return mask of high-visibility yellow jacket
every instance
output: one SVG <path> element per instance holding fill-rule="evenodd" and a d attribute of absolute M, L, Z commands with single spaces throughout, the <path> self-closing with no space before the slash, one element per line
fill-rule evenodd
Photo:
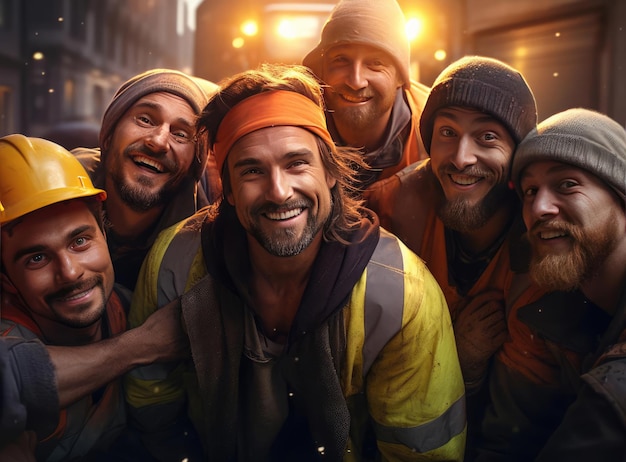
<path fill-rule="evenodd" d="M 149 431 L 156 430 L 152 424 L 155 415 L 164 416 L 167 411 L 172 419 L 185 410 L 187 400 L 192 403 L 188 408 L 209 453 L 224 460 L 263 460 L 269 453 L 242 454 L 251 447 L 267 449 L 267 441 L 259 441 L 254 431 L 271 433 L 271 426 L 276 420 L 279 431 L 282 423 L 272 405 L 275 399 L 278 409 L 294 397 L 290 386 L 324 390 L 333 384 L 327 368 L 315 369 L 319 358 L 303 345 L 326 345 L 331 351 L 330 364 L 337 368 L 332 374 L 340 387 L 340 404 L 322 392 L 318 402 L 294 405 L 300 410 L 305 409 L 305 417 L 312 428 L 321 420 L 335 418 L 326 414 L 344 406 L 349 410 L 348 428 L 338 455 L 331 452 L 343 435 L 333 434 L 327 444 L 317 438 L 318 450 L 328 456 L 327 460 L 366 460 L 365 430 L 368 420 L 374 431 L 377 449 L 385 460 L 462 460 L 465 442 L 464 389 L 448 309 L 440 289 L 425 265 L 394 236 L 381 229 L 375 250 L 341 308 L 312 332 L 300 335 L 285 354 L 271 355 L 263 344 L 268 342 L 256 329 L 252 312 L 237 293 L 222 283 L 219 274 L 212 274 L 214 303 L 183 307 L 184 320 L 192 341 L 192 361 L 167 368 L 155 365 L 133 371 L 126 378 L 127 398 L 135 415 Z M 145 261 L 134 296 L 129 319 L 132 326 L 139 325 L 158 307 L 192 290 L 193 286 L 207 275 L 201 229 L 208 212 L 202 211 L 194 216 L 163 232 Z M 224 363 L 239 377 L 235 390 L 226 388 L 226 395 L 234 394 L 236 417 L 227 412 L 216 416 L 230 397 L 202 390 L 204 381 L 210 381 L 219 388 L 229 381 L 227 370 L 215 377 L 202 362 L 202 345 L 194 345 L 193 331 L 201 333 L 200 344 L 211 343 L 215 336 L 230 335 L 237 339 L 229 351 L 215 351 L 215 358 L 206 358 L 210 365 L 234 351 L 242 352 Z M 267 363 L 270 367 L 271 385 L 266 382 L 267 397 L 252 385 Z M 300 364 L 305 377 L 320 377 L 304 383 L 296 377 L 291 384 L 285 377 L 294 374 L 292 366 L 284 364 L 290 358 Z M 221 322 L 239 310 L 241 315 L 230 327 L 197 320 L 209 318 Z M 193 383 L 200 385 L 202 405 L 194 402 Z M 224 246 L 218 235 L 210 235 L 211 244 L 219 250 Z M 239 454 L 225 442 L 234 435 Z M 207 420 L 223 422 L 224 429 L 206 425 Z M 262 419 L 252 432 L 245 431 L 255 418 Z M 260 398 L 252 406 L 245 405 L 251 395 Z M 337 342 L 328 333 L 339 333 Z M 275 376 L 278 366 L 285 372 Z M 253 411 L 259 405 L 263 411 Z"/>

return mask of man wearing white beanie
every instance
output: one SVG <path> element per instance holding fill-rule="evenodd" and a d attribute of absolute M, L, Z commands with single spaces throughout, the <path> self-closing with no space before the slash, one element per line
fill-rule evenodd
<path fill-rule="evenodd" d="M 427 157 L 418 129 L 420 116 L 428 94 L 428 88 L 410 78 L 410 45 L 405 30 L 405 17 L 396 0 L 342 0 L 334 8 L 323 29 L 319 44 L 303 58 L 303 64 L 311 69 L 327 86 L 324 95 L 327 107 L 327 119 L 330 132 L 336 144 L 362 149 L 365 161 L 371 170 L 363 171 L 360 180 L 360 188 L 365 189 L 373 182 L 390 176 L 412 163 Z"/>

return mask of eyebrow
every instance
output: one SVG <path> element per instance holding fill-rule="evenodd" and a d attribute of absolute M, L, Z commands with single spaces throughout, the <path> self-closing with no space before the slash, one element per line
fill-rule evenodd
<path fill-rule="evenodd" d="M 41 245 L 32 246 L 20 249 L 14 254 L 13 258 L 13 262 L 15 263 L 25 256 L 28 255 L 45 251 L 48 247 Z M 68 240 L 74 238 L 79 235 L 87 231 L 94 231 L 97 227 L 90 225 L 84 225 L 76 228 L 67 235 L 66 239 Z"/>
<path fill-rule="evenodd" d="M 307 148 L 301 148 L 303 149 L 289 151 L 280 158 L 289 160 L 289 159 L 298 157 L 299 159 L 304 157 L 309 158 L 313 156 L 313 152 Z M 254 157 L 246 157 L 234 163 L 233 168 L 236 168 L 248 166 L 261 164 L 262 162 L 258 159 Z"/>
<path fill-rule="evenodd" d="M 162 111 L 164 107 L 160 104 L 149 101 L 141 101 L 132 106 L 131 111 L 134 109 L 138 109 L 142 110 L 149 109 L 157 111 Z M 195 123 L 194 123 L 183 117 L 178 117 L 173 120 L 179 124 L 187 126 L 189 128 L 195 128 Z"/>

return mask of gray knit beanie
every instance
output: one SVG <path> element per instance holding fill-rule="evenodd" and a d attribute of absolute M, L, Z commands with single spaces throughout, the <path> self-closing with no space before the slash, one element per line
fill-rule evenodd
<path fill-rule="evenodd" d="M 200 114 L 210 98 L 218 89 L 217 85 L 206 80 L 191 76 L 176 70 L 166 69 L 153 69 L 137 75 L 128 80 L 118 89 L 106 110 L 102 120 L 99 138 L 99 144 L 102 150 L 102 156 L 105 156 L 105 149 L 119 120 L 136 101 L 149 94 L 159 92 L 167 92 L 185 99 L 190 105 L 196 115 Z M 198 162 L 194 164 L 194 177 L 199 178 L 206 165 L 208 150 L 206 143 L 199 142 L 196 147 L 196 158 Z"/>
<path fill-rule="evenodd" d="M 427 152 L 430 153 L 434 121 L 437 111 L 442 108 L 453 106 L 472 107 L 491 115 L 503 123 L 510 133 L 517 145 L 537 123 L 537 112 L 535 98 L 524 77 L 515 69 L 496 59 L 478 56 L 467 56 L 456 61 L 443 70 L 434 82 L 420 119 L 420 132 Z"/>
<path fill-rule="evenodd" d="M 531 131 L 518 147 L 513 159 L 512 178 L 518 192 L 521 196 L 520 177 L 524 169 L 532 162 L 549 160 L 570 164 L 590 172 L 610 185 L 622 199 L 626 199 L 626 129 L 606 115 L 588 109 L 574 108 L 554 115 L 539 124 L 535 130 Z"/>
<path fill-rule="evenodd" d="M 333 9 L 323 28 L 319 44 L 304 57 L 302 64 L 310 68 L 319 78 L 323 78 L 323 56 L 325 52 L 334 46 L 347 43 L 364 44 L 376 47 L 384 51 L 392 57 L 402 77 L 405 89 L 410 87 L 410 45 L 405 31 L 406 27 L 404 14 L 396 0 L 341 0 Z"/>

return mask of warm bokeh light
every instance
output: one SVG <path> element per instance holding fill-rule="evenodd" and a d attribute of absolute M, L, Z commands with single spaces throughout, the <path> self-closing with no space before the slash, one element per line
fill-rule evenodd
<path fill-rule="evenodd" d="M 410 42 L 417 40 L 421 35 L 423 31 L 424 27 L 424 23 L 421 17 L 410 17 L 406 22 L 405 30 L 408 38 Z"/>
<path fill-rule="evenodd" d="M 44 59 L 44 54 L 42 52 L 36 51 L 38 52 L 34 52 L 32 56 L 33 58 L 33 59 L 38 61 Z"/>
<path fill-rule="evenodd" d="M 254 20 L 248 20 L 241 24 L 240 30 L 243 34 L 250 37 L 255 36 L 257 35 L 258 31 L 258 25 L 256 21 Z"/>
<path fill-rule="evenodd" d="M 238 49 L 242 48 L 244 46 L 245 42 L 245 40 L 241 37 L 235 37 L 237 38 L 233 39 L 232 44 L 233 48 Z"/>
<path fill-rule="evenodd" d="M 293 21 L 288 19 L 282 19 L 277 26 L 276 31 L 279 36 L 286 39 L 292 39 L 298 36 L 298 32 Z"/>
<path fill-rule="evenodd" d="M 442 49 L 440 49 L 435 51 L 434 56 L 435 60 L 439 61 L 443 61 L 446 59 L 447 55 L 446 51 Z"/>

